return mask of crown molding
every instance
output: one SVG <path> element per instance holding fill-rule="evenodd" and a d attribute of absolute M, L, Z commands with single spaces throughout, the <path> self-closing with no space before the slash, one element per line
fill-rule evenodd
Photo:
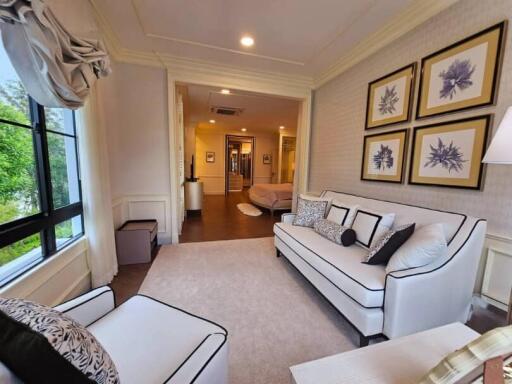
<path fill-rule="evenodd" d="M 155 52 L 147 52 L 131 50 L 122 47 L 120 41 L 95 0 L 89 0 L 92 6 L 99 26 L 110 54 L 115 61 L 141 65 L 165 68 L 170 76 L 177 81 L 190 82 L 196 81 L 206 85 L 240 88 L 247 85 L 252 89 L 259 89 L 264 93 L 287 95 L 293 97 L 303 98 L 312 90 L 320 87 L 363 60 L 452 5 L 459 0 L 415 0 L 406 9 L 377 31 L 360 42 L 321 74 L 314 77 L 246 69 L 208 61 L 204 61 Z"/>
<path fill-rule="evenodd" d="M 328 82 L 350 68 L 391 43 L 408 32 L 457 2 L 459 0 L 416 0 L 407 7 L 407 8 L 378 30 L 360 42 L 321 74 L 314 78 L 314 88 L 317 88 Z"/>

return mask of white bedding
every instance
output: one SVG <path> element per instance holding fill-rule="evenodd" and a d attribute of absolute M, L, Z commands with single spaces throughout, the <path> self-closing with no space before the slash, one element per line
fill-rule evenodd
<path fill-rule="evenodd" d="M 252 186 L 249 191 L 249 196 L 252 202 L 263 207 L 279 209 L 287 209 L 291 208 L 293 192 L 293 185 L 290 183 L 285 183 L 283 184 L 257 184 Z"/>

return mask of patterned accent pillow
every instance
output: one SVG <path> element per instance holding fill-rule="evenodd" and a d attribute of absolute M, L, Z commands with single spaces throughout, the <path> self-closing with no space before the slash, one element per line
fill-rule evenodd
<path fill-rule="evenodd" d="M 349 246 L 354 244 L 356 236 L 354 231 L 351 229 L 326 219 L 321 219 L 316 221 L 314 225 L 314 229 L 317 233 L 331 241 L 344 246 Z"/>
<path fill-rule="evenodd" d="M 329 201 L 316 199 L 312 200 L 299 196 L 298 199 L 297 209 L 297 213 L 293 221 L 293 225 L 313 228 L 315 222 L 325 217 L 325 215 Z"/>
<path fill-rule="evenodd" d="M 375 265 L 382 264 L 387 264 L 392 256 L 412 235 L 415 229 L 415 224 L 408 224 L 396 228 L 393 230 L 389 231 L 382 237 L 371 247 L 368 255 L 366 261 L 367 264 Z"/>
<path fill-rule="evenodd" d="M 120 382 L 117 370 L 110 357 L 93 335 L 84 327 L 66 315 L 49 307 L 21 299 L 10 299 L 0 298 L 0 360 L 15 374 L 24 382 L 117 384 Z"/>

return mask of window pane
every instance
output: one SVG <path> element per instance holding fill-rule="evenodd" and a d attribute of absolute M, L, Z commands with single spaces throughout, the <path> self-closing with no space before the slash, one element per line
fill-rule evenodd
<path fill-rule="evenodd" d="M 55 230 L 57 245 L 57 249 L 61 248 L 61 246 L 70 240 L 79 235 L 83 233 L 82 223 L 82 219 L 81 214 L 70 219 L 60 223 L 55 226 Z"/>
<path fill-rule="evenodd" d="M 32 263 L 32 262 L 41 258 L 41 242 L 39 233 L 33 235 L 14 243 L 0 249 L 0 281 L 8 275 L 23 268 Z"/>
<path fill-rule="evenodd" d="M 30 116 L 28 104 L 28 97 L 26 92 L 4 49 L 0 35 L 0 118 L 18 123 L 30 125 Z"/>
<path fill-rule="evenodd" d="M 73 111 L 68 109 L 52 108 L 44 107 L 45 113 L 46 126 L 47 130 L 55 131 L 65 133 L 71 135 L 75 135 L 74 128 L 74 118 Z"/>
<path fill-rule="evenodd" d="M 33 145 L 32 130 L 4 123 L 0 123 L 0 225 L 8 222 L 37 213 L 40 209 L 39 204 L 39 196 L 36 175 L 36 165 Z"/>
<path fill-rule="evenodd" d="M 47 135 L 51 177 L 54 207 L 59 208 L 80 201 L 77 167 L 77 160 L 75 144 L 75 138 L 64 136 L 59 134 L 48 132 Z"/>

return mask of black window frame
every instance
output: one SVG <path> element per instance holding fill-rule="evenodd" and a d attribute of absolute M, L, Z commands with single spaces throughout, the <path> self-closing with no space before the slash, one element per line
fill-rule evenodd
<path fill-rule="evenodd" d="M 82 183 L 79 164 L 80 160 L 76 130 L 76 120 L 75 111 L 71 111 L 73 116 L 73 134 L 46 129 L 45 108 L 28 95 L 31 125 L 21 123 L 0 118 L 0 122 L 22 128 L 31 130 L 32 134 L 35 159 L 36 176 L 39 195 L 40 212 L 35 214 L 8 222 L 0 225 L 0 249 L 24 239 L 35 234 L 40 234 L 41 246 L 41 256 L 30 264 L 12 273 L 0 281 L 0 287 L 4 286 L 63 249 L 83 236 L 85 232 L 84 225 L 82 197 Z M 76 155 L 79 201 L 59 208 L 54 207 L 52 183 L 47 134 L 48 132 L 66 137 L 73 137 Z M 55 233 L 55 226 L 80 214 L 82 231 L 63 243 L 58 245 Z"/>

